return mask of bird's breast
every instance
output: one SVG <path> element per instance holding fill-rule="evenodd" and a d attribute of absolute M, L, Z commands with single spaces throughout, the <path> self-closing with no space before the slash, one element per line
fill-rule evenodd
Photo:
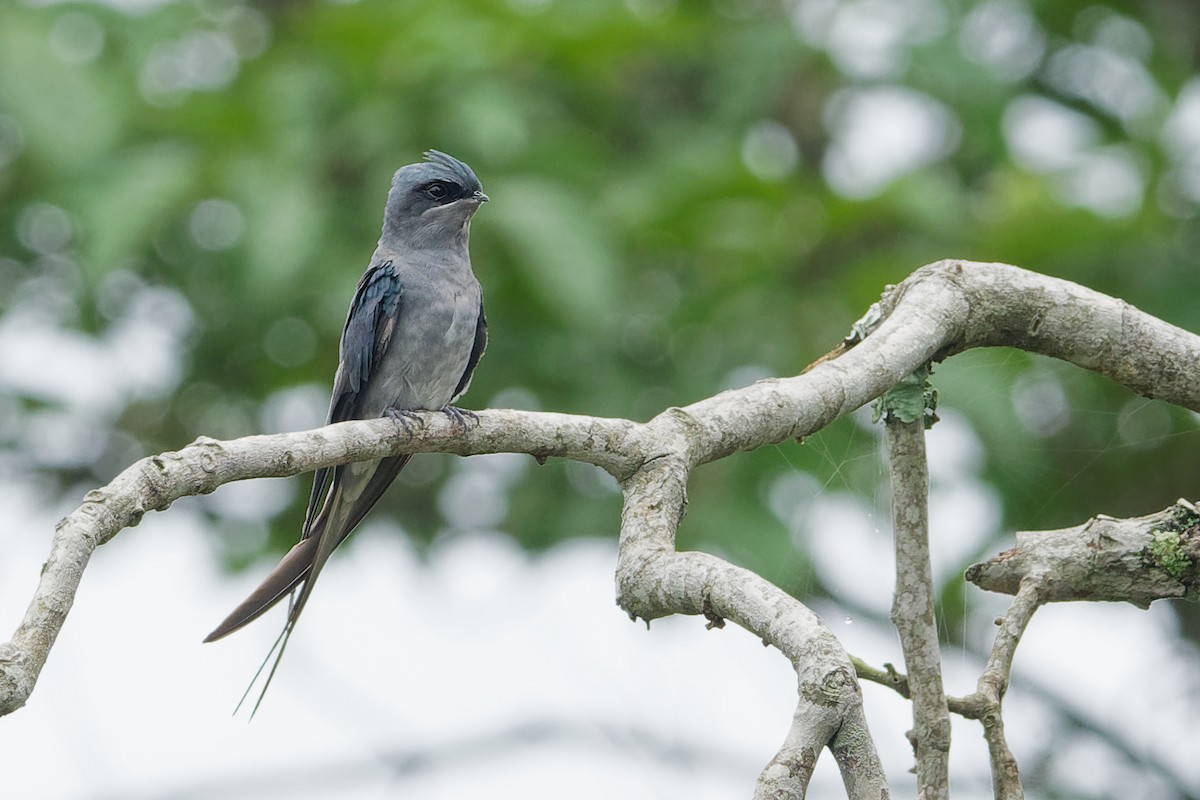
<path fill-rule="evenodd" d="M 473 281 L 461 285 L 405 284 L 405 291 L 395 322 L 395 329 L 368 393 L 372 407 L 367 413 L 380 414 L 387 406 L 415 409 L 438 409 L 449 403 L 465 371 L 473 345 L 480 306 L 480 291 L 477 283 Z"/>

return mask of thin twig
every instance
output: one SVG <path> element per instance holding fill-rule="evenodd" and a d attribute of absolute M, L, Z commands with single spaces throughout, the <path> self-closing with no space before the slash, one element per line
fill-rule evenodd
<path fill-rule="evenodd" d="M 1023 581 L 1017 594 L 1005 615 L 999 622 L 999 629 L 985 668 L 979 679 L 974 697 L 965 698 L 968 703 L 977 699 L 984 712 L 980 716 L 991 759 L 995 800 L 1022 800 L 1024 796 L 1018 765 L 1006 741 L 1002 711 L 1002 703 L 1010 682 L 1012 664 L 1018 644 L 1033 615 L 1041 604 L 1041 580 L 1035 576 Z"/>

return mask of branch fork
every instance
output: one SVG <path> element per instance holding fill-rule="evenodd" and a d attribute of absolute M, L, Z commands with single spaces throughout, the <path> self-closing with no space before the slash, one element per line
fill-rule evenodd
<path fill-rule="evenodd" d="M 442 412 L 423 412 L 424 424 L 405 430 L 388 419 L 345 422 L 310 431 L 218 441 L 203 437 L 179 451 L 143 459 L 85 497 L 80 506 L 57 525 L 37 590 L 12 640 L 0 646 L 0 714 L 11 713 L 26 703 L 68 613 L 92 552 L 153 510 L 165 510 L 178 497 L 210 492 L 232 480 L 293 475 L 325 466 L 410 453 L 439 451 L 464 455 L 504 452 L 573 459 L 602 467 L 620 482 L 624 496 L 616 573 L 618 604 L 633 617 L 648 620 L 676 613 L 704 615 L 712 628 L 730 619 L 784 653 L 797 672 L 797 708 L 782 748 L 759 776 L 755 798 L 803 798 L 819 753 L 828 748 L 839 765 L 849 798 L 887 798 L 887 785 L 863 712 L 855 665 L 827 626 L 803 604 L 757 575 L 708 554 L 677 551 L 674 533 L 687 508 L 687 482 L 692 468 L 737 452 L 803 438 L 876 398 L 927 363 L 978 346 L 1013 346 L 1063 359 L 1117 380 L 1137 392 L 1200 411 L 1200 338 L 1087 288 L 1006 265 L 949 260 L 925 266 L 888 292 L 839 348 L 798 376 L 767 380 L 661 413 L 647 423 L 587 416 L 496 409 L 477 412 L 478 424 L 458 431 Z M 1085 598 L 1086 584 L 1062 576 L 1067 535 L 1019 539 L 1016 549 L 972 570 L 979 586 L 1017 593 L 977 692 L 960 701 L 944 696 L 936 663 L 936 632 L 926 615 L 933 602 L 920 544 L 925 520 L 908 513 L 927 501 L 918 479 L 896 523 L 916 536 L 896 541 L 915 584 L 896 604 L 907 659 L 922 667 L 922 682 L 902 681 L 922 709 L 914 727 L 923 796 L 943 796 L 947 709 L 982 715 L 996 770 L 997 796 L 1020 797 L 1019 776 L 1004 743 L 1000 707 L 1016 642 L 1040 602 Z M 1093 564 L 1095 573 L 1115 569 L 1159 571 L 1120 598 L 1141 604 L 1161 596 L 1194 596 L 1184 559 L 1200 553 L 1192 539 L 1149 536 L 1147 545 L 1126 542 L 1108 525 L 1103 536 L 1118 537 Z M 917 444 L 916 431 L 896 429 L 894 460 Z M 902 677 L 858 666 L 857 675 L 900 687 Z M 917 469 L 924 455 L 913 452 L 908 462 Z"/>

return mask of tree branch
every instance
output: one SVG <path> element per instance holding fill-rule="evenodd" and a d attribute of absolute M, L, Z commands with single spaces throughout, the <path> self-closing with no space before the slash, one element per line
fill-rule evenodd
<path fill-rule="evenodd" d="M 878 798 L 886 794 L 886 780 L 862 713 L 860 692 L 851 663 L 839 641 L 817 616 L 789 595 L 755 574 L 704 553 L 676 552 L 674 544 L 675 530 L 686 508 L 686 470 L 680 458 L 662 457 L 648 463 L 626 483 L 618 561 L 618 603 L 632 615 L 648 620 L 677 613 L 706 615 L 712 627 L 722 627 L 727 617 L 787 654 L 797 672 L 799 701 L 784 745 L 760 775 L 754 798 L 803 798 L 821 749 L 830 746 L 841 769 L 851 798 Z"/>
<path fill-rule="evenodd" d="M 1196 599 L 1200 594 L 1200 512 L 1194 503 L 1181 499 L 1167 509 L 1143 517 L 1122 519 L 1099 515 L 1078 526 L 1052 531 L 1016 532 L 1016 546 L 966 570 L 967 580 L 986 590 L 1015 595 L 1027 579 L 1037 578 L 1043 602 L 1082 600 L 1124 601 L 1145 609 L 1153 600 L 1165 598 Z"/>
<path fill-rule="evenodd" d="M 444 414 L 424 414 L 425 424 L 408 431 L 387 419 L 345 422 L 306 432 L 247 437 L 225 442 L 202 437 L 182 450 L 145 458 L 125 470 L 104 488 L 88 492 L 81 505 L 58 523 L 34 596 L 12 640 L 0 646 L 0 715 L 10 713 L 25 704 L 67 615 L 92 552 L 125 528 L 137 525 L 147 511 L 164 510 L 180 497 L 209 493 L 227 482 L 260 477 L 286 477 L 325 466 L 409 452 L 451 452 L 463 454 L 522 451 L 541 458 L 555 454 L 595 464 L 620 478 L 636 469 L 639 453 L 634 435 L 638 425 L 629 421 L 558 414 L 495 410 L 479 413 L 479 424 L 459 435 Z"/>
<path fill-rule="evenodd" d="M 886 441 L 892 481 L 894 538 L 896 558 L 896 583 L 891 617 L 901 641 L 912 694 L 914 726 L 911 734 L 917 761 L 918 796 L 924 800 L 944 799 L 949 797 L 948 764 L 951 732 L 948 706 L 943 685 L 928 537 L 928 478 L 923 417 L 907 422 L 889 414 L 885 421 Z"/>
<path fill-rule="evenodd" d="M 1015 650 L 1033 614 L 1044 602 L 1072 600 L 1126 601 L 1145 609 L 1154 599 L 1187 597 L 1195 600 L 1200 581 L 1200 509 L 1183 498 L 1165 510 L 1132 520 L 1099 516 L 1072 528 L 1043 532 L 1017 532 L 1017 546 L 967 570 L 967 579 L 985 589 L 1016 595 L 1003 620 L 976 691 L 961 701 L 968 710 L 963 713 L 981 720 L 992 761 L 995 797 L 999 800 L 1017 800 L 1024 797 L 1017 764 L 1005 740 L 1001 704 L 1008 687 Z"/>
<path fill-rule="evenodd" d="M 412 452 L 442 451 L 462 454 L 516 452 L 576 459 L 601 466 L 620 480 L 625 496 L 617 570 L 618 602 L 630 615 L 648 620 L 674 613 L 705 614 L 713 625 L 730 618 L 781 649 L 797 670 L 800 703 L 782 750 L 761 775 L 756 797 L 802 797 L 820 748 L 829 747 L 838 761 L 851 797 L 878 798 L 887 794 L 882 771 L 862 715 L 861 696 L 851 662 L 831 632 L 803 605 L 760 577 L 706 554 L 677 552 L 674 532 L 685 510 L 687 476 L 695 466 L 745 450 L 809 435 L 880 395 L 923 364 L 972 347 L 1008 345 L 1061 358 L 1117 380 L 1139 393 L 1200 411 L 1200 338 L 1146 315 L 1123 302 L 1073 284 L 1005 265 L 944 261 L 923 268 L 889 291 L 841 348 L 841 354 L 796 377 L 767 380 L 678 409 L 668 409 L 646 424 L 594 417 L 493 410 L 479 413 L 479 426 L 457 434 L 441 414 L 428 414 L 420 431 L 403 431 L 388 420 L 349 422 L 301 433 L 250 437 L 228 442 L 201 439 L 180 451 L 141 460 L 102 489 L 88 493 L 81 506 L 59 523 L 36 593 L 14 637 L 0 648 L 0 715 L 25 704 L 66 617 L 91 553 L 151 510 L 163 510 L 179 497 L 212 491 L 223 483 L 255 477 L 284 476 L 335 464 Z"/>
<path fill-rule="evenodd" d="M 997 620 L 999 629 L 985 668 L 979 679 L 976 691 L 961 700 L 964 715 L 981 721 L 990 755 L 995 800 L 1023 800 L 1024 795 L 1017 763 L 1006 742 L 1001 704 L 1009 685 L 1012 664 L 1016 648 L 1032 616 L 1042 603 L 1040 582 L 1034 577 L 1023 582 L 1005 617 Z"/>

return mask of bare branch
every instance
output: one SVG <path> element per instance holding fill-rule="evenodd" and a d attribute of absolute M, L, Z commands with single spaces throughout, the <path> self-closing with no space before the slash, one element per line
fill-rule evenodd
<path fill-rule="evenodd" d="M 935 324 L 953 331 L 938 352 L 939 359 L 976 347 L 1008 346 L 1057 358 L 1108 377 L 1143 396 L 1164 400 L 1200 412 L 1200 337 L 1142 312 L 1126 302 L 1065 280 L 1055 279 L 1007 265 L 948 260 L 921 268 L 884 299 L 884 307 L 895 307 L 884 324 L 909 324 L 906 313 L 903 322 L 897 315 L 903 310 L 915 313 L 930 313 L 948 318 Z"/>
<path fill-rule="evenodd" d="M 1005 617 L 998 621 L 1000 628 L 975 692 L 960 701 L 970 710 L 965 713 L 981 720 L 991 756 L 996 800 L 1014 800 L 1023 796 L 1017 765 L 1005 740 L 1001 704 L 1008 687 L 1015 650 L 1034 612 L 1044 602 L 1074 600 L 1126 601 L 1144 608 L 1155 599 L 1170 597 L 1196 598 L 1200 568 L 1200 514 L 1194 504 L 1182 499 L 1165 510 L 1143 517 L 1125 520 L 1101 516 L 1073 528 L 1042 532 L 1018 532 L 1016 547 L 967 570 L 967 579 L 985 589 L 1016 595 Z"/>
<path fill-rule="evenodd" d="M 981 721 L 990 754 L 995 800 L 1023 800 L 1024 796 L 1017 763 L 1006 742 L 1002 712 L 1002 703 L 1009 684 L 1012 664 L 1016 648 L 1032 616 L 1042 603 L 1040 583 L 1035 577 L 1023 582 L 1005 617 L 997 620 L 999 630 L 986 666 L 978 682 L 976 691 L 959 701 L 965 706 L 964 715 Z"/>
<path fill-rule="evenodd" d="M 387 419 L 347 422 L 305 432 L 249 437 L 223 443 L 203 436 L 184 449 L 145 458 L 123 471 L 106 487 L 89 492 L 80 506 L 58 523 L 36 592 L 12 640 L 0 646 L 0 716 L 25 704 L 70 609 L 84 571 L 96 547 L 111 540 L 122 529 L 137 525 L 147 511 L 164 510 L 181 497 L 212 492 L 223 483 L 250 478 L 291 476 L 323 466 L 408 452 L 453 452 L 463 454 L 524 451 L 542 458 L 554 454 L 599 465 L 620 478 L 637 467 L 636 423 L 623 420 L 515 411 L 481 411 L 478 424 L 461 436 L 441 413 L 425 414 L 425 424 L 408 431 Z"/>
<path fill-rule="evenodd" d="M 711 623 L 728 617 L 780 649 L 798 671 L 798 710 L 782 751 L 760 777 L 758 797 L 802 797 L 820 747 L 830 747 L 843 770 L 851 797 L 885 797 L 882 771 L 863 718 L 855 669 L 832 633 L 805 607 L 760 577 L 703 553 L 679 553 L 674 532 L 685 510 L 687 477 L 694 466 L 745 450 L 806 436 L 879 396 L 923 364 L 972 347 L 1007 345 L 1055 356 L 1110 377 L 1140 393 L 1200 411 L 1200 338 L 1146 315 L 1123 302 L 1073 284 L 1005 265 L 944 261 L 924 267 L 886 295 L 842 353 L 795 377 L 767 380 L 678 409 L 669 409 L 646 424 L 583 416 L 493 410 L 480 413 L 477 428 L 457 434 L 440 414 L 427 414 L 424 428 L 405 432 L 387 420 L 350 422 L 302 433 L 251 437 L 223 443 L 203 438 L 183 450 L 141 460 L 104 488 L 88 493 L 81 506 L 59 523 L 35 596 L 12 640 L 0 647 L 0 715 L 15 710 L 26 702 L 70 607 L 92 551 L 151 510 L 163 510 L 181 496 L 210 492 L 230 480 L 290 475 L 328 465 L 412 452 L 440 451 L 457 453 L 522 452 L 541 458 L 553 455 L 597 464 L 621 480 L 625 495 L 617 573 L 618 602 L 631 615 L 648 619 L 675 613 L 704 614 Z"/>
<path fill-rule="evenodd" d="M 928 800 L 949 797 L 948 766 L 951 733 L 948 707 L 943 685 L 928 537 L 928 478 L 923 419 L 907 422 L 890 415 L 885 422 L 887 449 L 892 480 L 894 537 L 896 557 L 896 583 L 891 617 L 902 644 L 913 702 L 914 727 L 912 734 L 917 763 L 918 797 Z"/>
<path fill-rule="evenodd" d="M 1015 594 L 1028 577 L 1040 580 L 1042 601 L 1096 600 L 1125 601 L 1145 609 L 1156 598 L 1196 598 L 1200 589 L 1200 513 L 1192 502 L 1181 499 L 1165 510 L 1142 517 L 1127 519 L 1098 516 L 1071 528 L 1050 531 L 1016 532 L 1017 546 L 967 570 L 966 578 L 984 590 Z"/>
<path fill-rule="evenodd" d="M 755 574 L 704 553 L 675 551 L 674 534 L 686 508 L 686 471 L 680 458 L 665 457 L 649 462 L 626 483 L 618 566 L 618 603 L 633 616 L 649 620 L 675 613 L 704 614 L 710 621 L 730 619 L 760 637 L 765 644 L 776 646 L 790 659 L 798 674 L 798 705 L 785 743 L 759 777 L 755 798 L 803 798 L 820 750 L 832 747 L 852 797 L 881 797 L 886 791 L 885 777 L 861 711 L 861 694 L 852 666 L 839 641 L 817 616 L 789 595 Z"/>

